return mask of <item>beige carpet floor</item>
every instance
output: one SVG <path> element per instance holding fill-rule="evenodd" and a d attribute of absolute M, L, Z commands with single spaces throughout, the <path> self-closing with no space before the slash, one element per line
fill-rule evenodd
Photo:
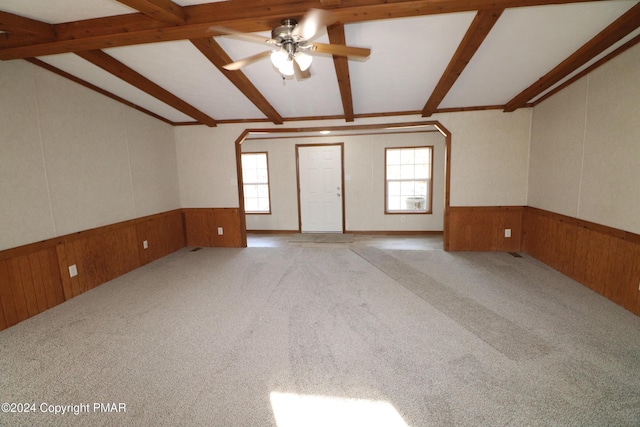
<path fill-rule="evenodd" d="M 394 250 L 365 246 L 291 246 L 268 248 L 182 250 L 110 282 L 0 333 L 0 402 L 34 404 L 35 413 L 0 412 L 0 425 L 280 426 L 359 425 L 406 426 L 636 426 L 640 424 L 640 319 L 528 256 L 517 258 L 505 253 L 447 253 L 440 250 Z M 109 403 L 124 404 L 125 412 L 115 412 Z M 65 415 L 49 412 L 66 408 Z"/>

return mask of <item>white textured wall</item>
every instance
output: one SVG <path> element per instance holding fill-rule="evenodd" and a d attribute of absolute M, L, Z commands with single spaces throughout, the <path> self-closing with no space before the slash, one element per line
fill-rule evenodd
<path fill-rule="evenodd" d="M 532 136 L 528 197 L 528 205 L 577 218 L 578 199 L 581 177 L 586 105 L 586 79 L 582 79 L 545 101 L 534 109 L 533 115 Z"/>
<path fill-rule="evenodd" d="M 177 169 L 177 159 L 173 128 L 143 113 L 126 108 L 126 134 L 129 150 L 130 166 L 136 217 L 144 216 L 175 209 L 180 208 L 179 193 L 179 185 Z"/>
<path fill-rule="evenodd" d="M 298 230 L 298 215 L 296 169 L 296 161 L 294 144 L 296 140 L 276 139 L 277 140 L 253 141 L 247 141 L 243 143 L 242 148 L 243 152 L 249 152 L 264 151 L 268 152 L 271 206 L 272 215 L 246 215 L 247 229 L 252 230 Z"/>
<path fill-rule="evenodd" d="M 174 131 L 176 140 L 181 206 L 185 208 L 220 208 L 239 207 L 238 198 L 237 177 L 235 153 L 235 141 L 240 135 L 246 126 L 230 125 L 221 125 L 214 128 L 203 126 L 190 126 L 176 127 Z"/>
<path fill-rule="evenodd" d="M 272 207 L 272 215 L 247 215 L 247 228 L 258 230 L 298 230 L 298 212 L 295 144 L 344 143 L 345 205 L 346 230 L 357 231 L 413 230 L 443 230 L 444 184 L 444 137 L 436 132 L 407 134 L 300 138 L 291 138 L 259 141 L 246 141 L 242 148 L 244 152 L 259 151 L 267 151 L 269 155 Z M 433 214 L 420 215 L 384 215 L 384 147 L 418 146 L 419 145 L 433 145 L 435 149 L 434 158 L 434 183 Z"/>
<path fill-rule="evenodd" d="M 433 116 L 452 133 L 451 206 L 466 206 L 525 205 L 527 195 L 528 161 L 531 113 L 527 108 L 513 113 L 504 113 L 496 110 L 445 114 Z M 287 123 L 281 126 L 265 125 L 265 123 L 221 125 L 215 128 L 195 126 L 175 128 L 180 181 L 181 202 L 183 207 L 238 207 L 234 142 L 246 128 L 275 128 L 350 125 L 341 120 Z M 349 230 L 442 230 L 441 209 L 434 208 L 434 216 L 407 215 L 403 224 L 397 215 L 383 215 L 382 189 L 373 189 L 372 185 L 378 182 L 383 183 L 383 145 L 394 144 L 394 137 L 380 137 L 375 144 L 365 139 L 353 137 L 335 139 L 345 143 L 345 175 L 351 175 L 351 180 L 346 183 L 346 219 Z M 273 204 L 284 211 L 275 216 L 248 216 L 248 229 L 297 230 L 297 207 L 294 213 L 291 203 L 297 203 L 296 199 L 278 200 L 285 196 L 276 195 Z M 415 115 L 358 120 L 356 124 L 412 122 L 426 120 Z M 286 164 L 273 163 L 276 159 L 270 156 L 271 170 L 278 169 L 279 174 L 289 174 L 295 170 L 295 153 L 289 153 L 281 159 L 289 159 Z M 434 185 L 434 195 L 442 196 L 444 183 L 436 181 Z M 444 160 L 435 160 L 436 167 L 442 167 Z M 436 156 L 444 156 L 443 152 L 436 148 Z M 283 189 L 282 194 L 289 194 L 291 189 Z M 286 140 L 285 144 L 295 144 L 294 140 Z M 432 136 L 441 142 L 442 137 Z"/>
<path fill-rule="evenodd" d="M 174 137 L 170 126 L 54 74 L 23 61 L 0 62 L 0 120 L 2 128 L 0 135 L 0 206 L 1 220 L 0 250 L 40 240 L 180 207 L 177 168 Z"/>
<path fill-rule="evenodd" d="M 55 228 L 49 196 L 43 149 L 38 122 L 38 115 L 34 73 L 36 69 L 21 61 L 0 62 L 0 250 L 26 243 L 53 237 Z"/>
<path fill-rule="evenodd" d="M 531 167 L 528 205 L 640 234 L 640 46 L 635 46 L 534 108 L 531 150 Z"/>
<path fill-rule="evenodd" d="M 246 127 L 277 127 L 263 123 L 223 125 L 213 128 L 194 126 L 174 128 L 21 60 L 0 63 L 0 250 L 10 247 L 180 207 L 238 207 L 234 141 Z M 510 114 L 495 110 L 434 115 L 452 134 L 451 206 L 531 205 L 640 234 L 640 119 L 640 46 L 635 47 L 533 109 L 533 118 L 526 108 Z M 350 229 L 435 229 L 435 225 L 414 224 L 407 216 L 407 224 L 400 226 L 392 219 L 370 215 L 369 202 L 379 197 L 367 189 L 383 171 L 375 168 L 375 145 L 355 141 L 345 145 L 345 159 L 367 158 L 367 162 L 346 162 L 345 173 L 353 179 L 347 182 L 347 220 Z M 356 124 L 406 122 L 424 119 L 418 117 L 402 116 L 360 120 Z M 288 123 L 279 127 L 332 126 L 346 124 L 341 120 Z M 293 216 L 289 213 L 264 226 L 259 228 L 290 229 Z M 287 163 L 279 172 L 285 173 L 292 165 Z M 369 181 L 360 178 L 371 172 Z"/>
<path fill-rule="evenodd" d="M 347 228 L 354 231 L 381 230 L 420 230 L 441 231 L 443 227 L 444 195 L 444 167 L 445 139 L 438 131 L 429 133 L 397 134 L 351 137 L 354 139 L 345 141 L 345 175 L 352 179 L 346 182 L 346 212 Z M 391 215 L 384 215 L 384 191 L 385 147 L 402 147 L 428 145 L 434 146 L 433 207 L 431 214 Z"/>
<path fill-rule="evenodd" d="M 521 109 L 511 113 L 505 113 L 500 110 L 493 110 L 453 113 L 445 115 L 434 115 L 452 134 L 451 181 L 451 206 L 521 206 L 526 204 L 529 156 L 529 146 L 531 114 L 529 109 Z"/>

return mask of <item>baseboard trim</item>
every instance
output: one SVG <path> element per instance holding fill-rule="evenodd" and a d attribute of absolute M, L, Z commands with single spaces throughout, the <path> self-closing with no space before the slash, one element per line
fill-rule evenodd
<path fill-rule="evenodd" d="M 360 235 L 404 235 L 409 236 L 413 235 L 417 236 L 436 235 L 443 235 L 443 231 L 415 230 L 347 230 L 343 233 L 348 233 Z M 300 230 L 247 230 L 247 233 L 252 234 L 271 234 L 275 235 L 294 234 L 300 233 Z"/>
<path fill-rule="evenodd" d="M 345 232 L 360 235 L 387 235 L 394 236 L 392 235 L 403 236 L 439 236 L 443 235 L 443 231 L 433 230 L 384 230 L 349 230 Z"/>
<path fill-rule="evenodd" d="M 443 235 L 443 231 L 433 230 L 435 231 L 425 230 L 347 230 L 343 233 L 348 233 L 360 235 L 405 235 L 409 236 L 413 235 L 417 236 L 438 235 Z M 247 233 L 252 234 L 271 234 L 275 235 L 296 234 L 301 232 L 298 230 L 247 230 Z"/>
<path fill-rule="evenodd" d="M 247 230 L 247 233 L 254 234 L 271 234 L 275 235 L 290 234 L 295 234 L 299 233 L 299 230 Z"/>

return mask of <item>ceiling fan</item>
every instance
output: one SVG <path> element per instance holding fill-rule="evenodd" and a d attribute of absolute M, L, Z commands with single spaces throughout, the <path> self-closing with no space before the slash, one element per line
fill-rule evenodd
<path fill-rule="evenodd" d="M 279 71 L 283 77 L 289 77 L 295 75 L 299 78 L 306 78 L 310 76 L 309 68 L 312 61 L 312 55 L 316 53 L 326 53 L 338 56 L 366 58 L 370 55 L 370 49 L 343 45 L 316 43 L 311 40 L 319 36 L 318 31 L 323 27 L 333 24 L 337 20 L 330 12 L 319 9 L 311 9 L 299 22 L 294 19 L 283 19 L 280 25 L 274 28 L 271 33 L 271 38 L 266 38 L 255 34 L 239 32 L 225 27 L 214 26 L 209 29 L 222 34 L 232 35 L 252 41 L 270 45 L 272 49 L 228 64 L 223 67 L 228 70 L 238 70 L 245 66 L 270 56 L 272 63 Z"/>

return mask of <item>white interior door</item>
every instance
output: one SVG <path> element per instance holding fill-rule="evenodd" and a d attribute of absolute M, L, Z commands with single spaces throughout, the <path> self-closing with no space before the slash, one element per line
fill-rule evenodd
<path fill-rule="evenodd" d="M 319 145 L 315 146 L 297 146 L 298 152 L 298 164 L 301 232 L 326 232 L 343 233 L 343 228 L 342 145 Z"/>

